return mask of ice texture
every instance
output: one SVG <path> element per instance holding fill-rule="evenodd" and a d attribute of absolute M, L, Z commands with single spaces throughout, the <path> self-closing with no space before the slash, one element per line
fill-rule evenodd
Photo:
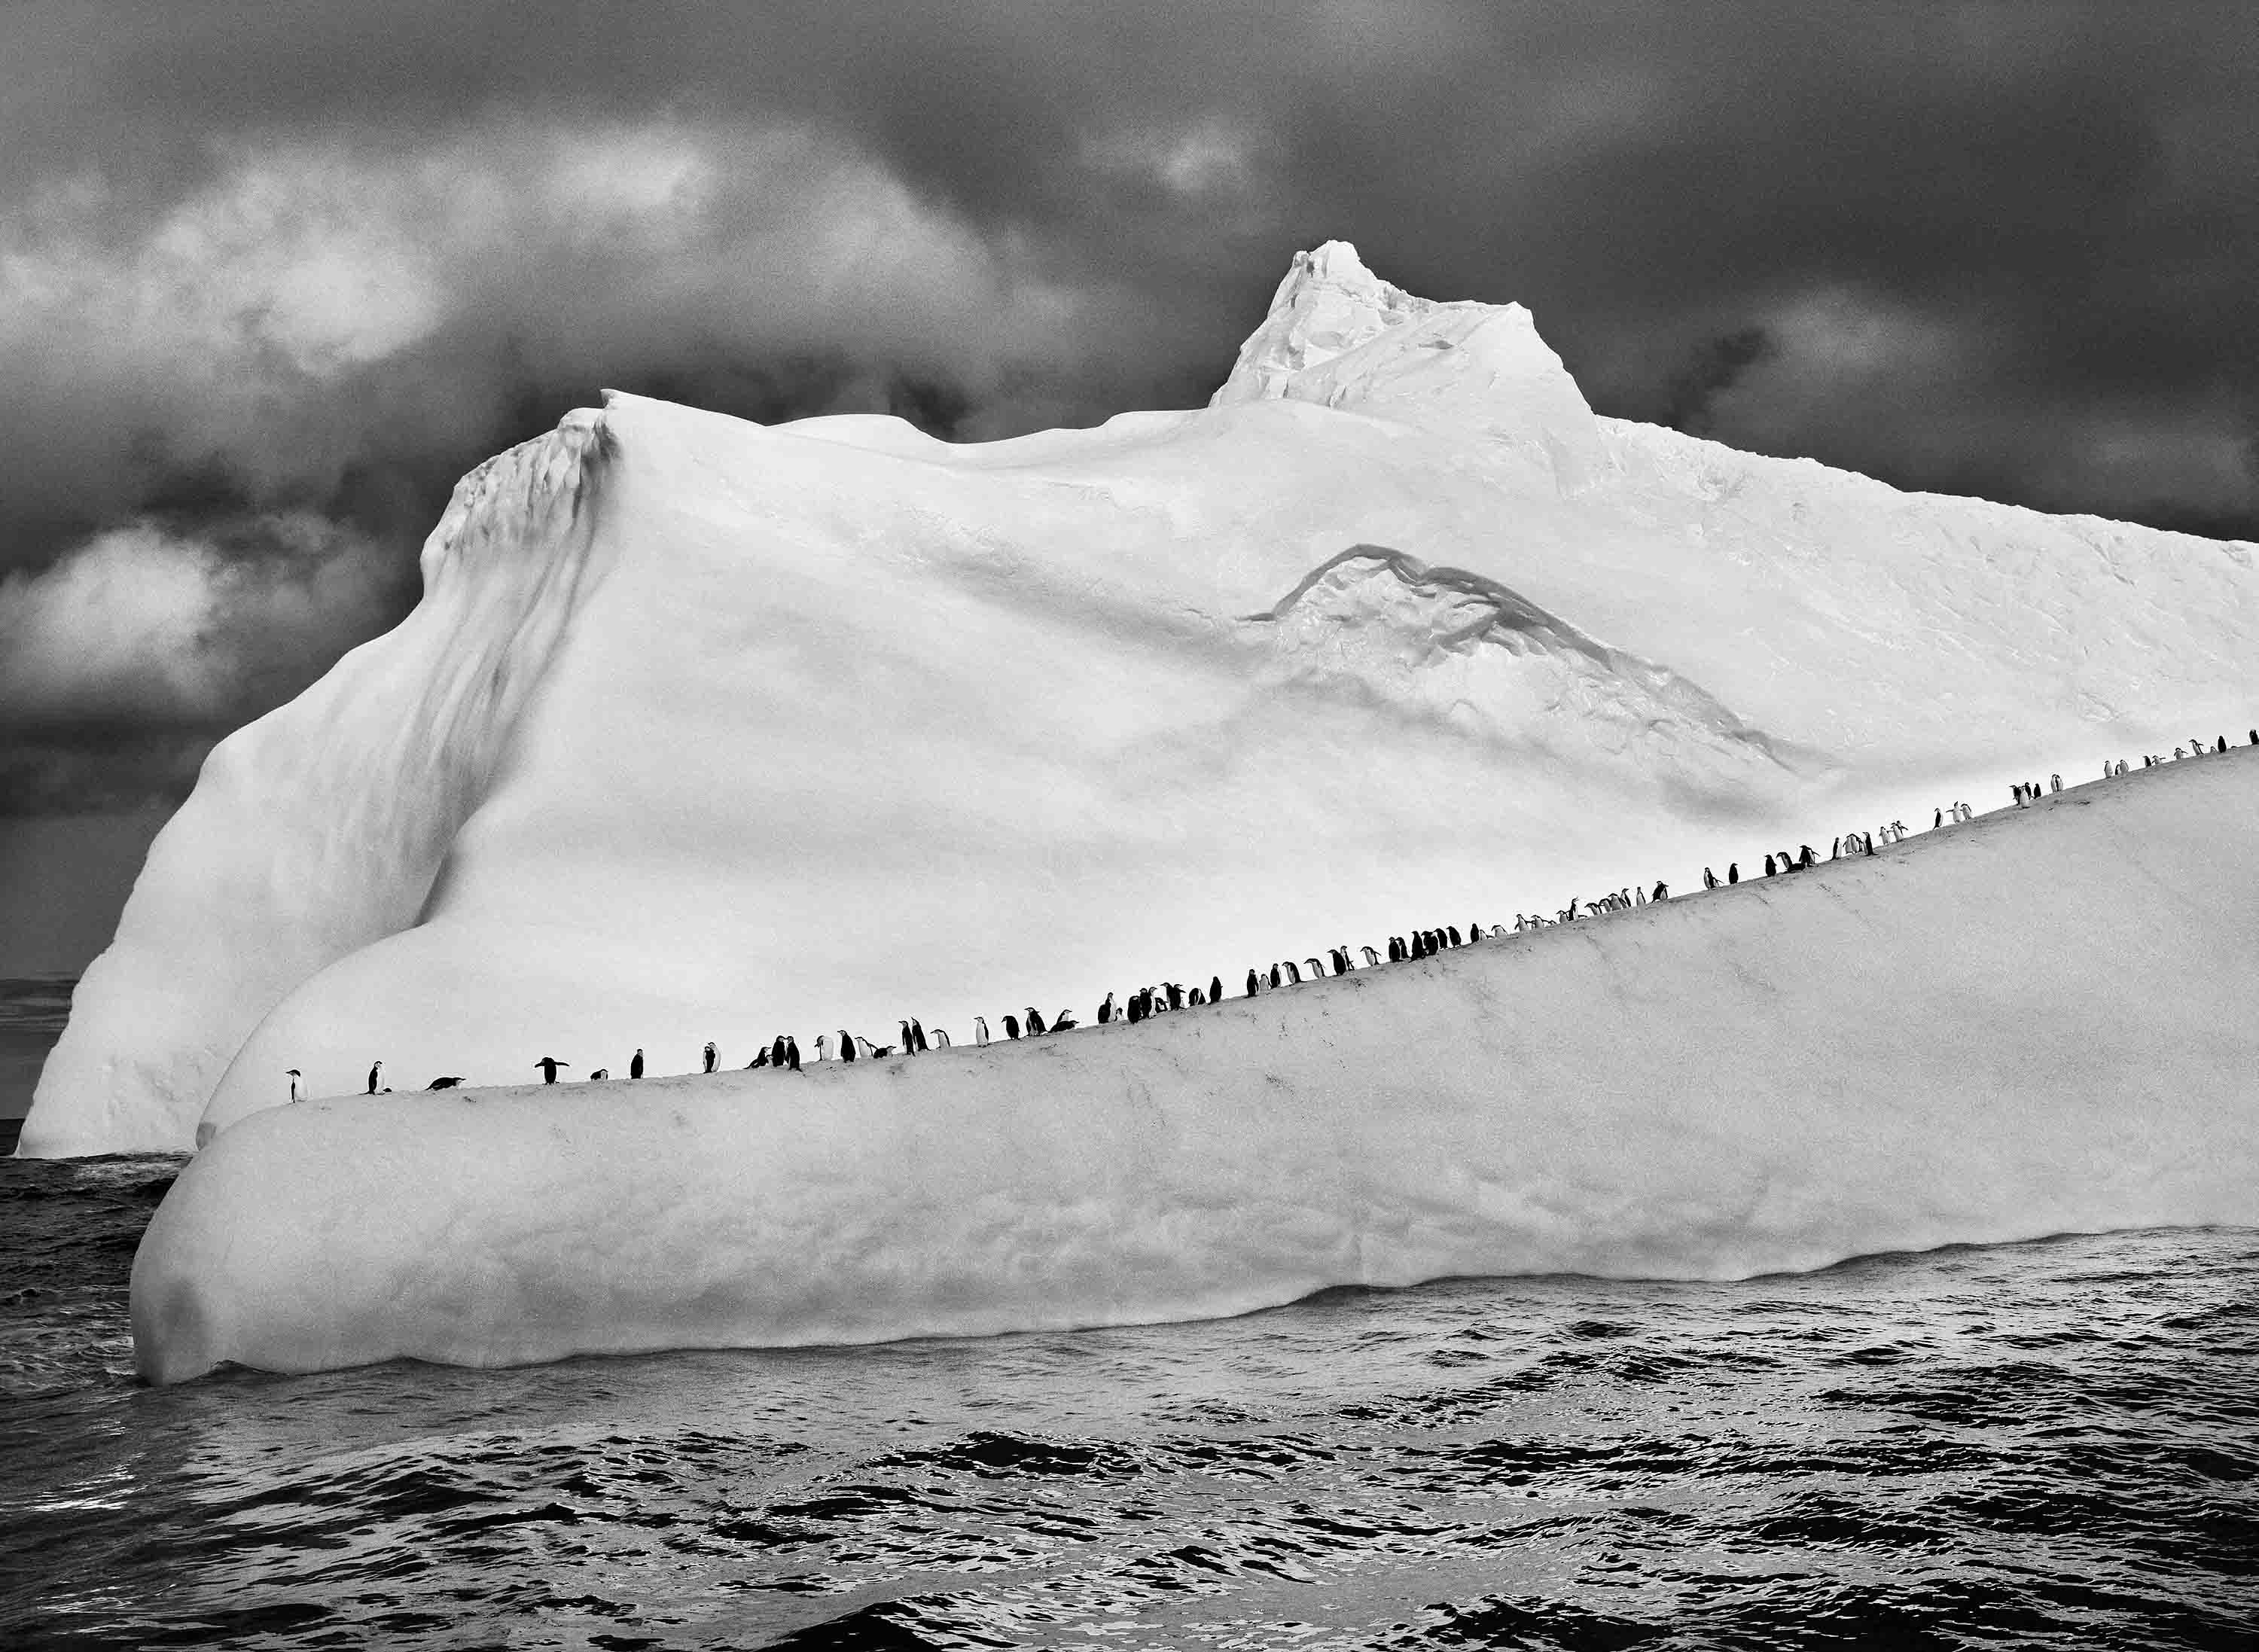
<path fill-rule="evenodd" d="M 1816 1267 L 1856 1254 L 2152 1224 L 2259 1223 L 2259 1143 L 2249 1074 L 2258 1069 L 2259 753 L 2248 750 L 2091 784 L 1861 858 L 1200 1009 L 1014 1044 L 782 1072 L 327 1100 L 259 1112 L 224 1133 L 187 1168 L 149 1226 L 132 1272 L 135 1357 L 148 1379 L 180 1381 L 225 1362 L 296 1372 L 404 1356 L 483 1365 L 660 1348 L 832 1342 L 1227 1315 L 1336 1285 L 1400 1285 L 1442 1276 L 1543 1272 L 1713 1278 Z"/>
<path fill-rule="evenodd" d="M 453 1073 L 478 1086 L 525 1082 L 538 1055 L 619 1073 L 639 1046 L 659 1072 L 692 1070 L 707 1039 L 736 1067 L 780 1030 L 891 1036 L 902 1015 L 967 1036 L 973 1015 L 1076 1007 L 1164 978 L 1191 981 L 1438 922 L 1495 922 L 1635 881 L 1691 887 L 1702 867 L 1968 800 L 2002 804 L 2009 784 L 2250 724 L 2259 591 L 2252 546 L 1933 495 L 1595 416 L 1521 308 L 1414 298 L 1335 242 L 1300 258 L 1213 405 L 985 445 L 949 445 L 892 419 L 848 417 L 767 427 L 623 395 L 467 477 L 424 550 L 422 604 L 296 700 L 224 741 L 162 835 L 43 1075 L 20 1150 L 39 1155 L 189 1147 L 285 1099 L 292 1067 L 312 1095 L 358 1093 L 374 1058 L 403 1090 Z"/>

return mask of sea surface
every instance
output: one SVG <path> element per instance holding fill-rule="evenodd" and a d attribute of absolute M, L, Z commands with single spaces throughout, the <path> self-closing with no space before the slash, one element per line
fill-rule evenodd
<path fill-rule="evenodd" d="M 139 1235 L 183 1160 L 128 1157 L 73 1162 L 0 1161 L 0 1647 L 452 1648 L 2259 1648 L 2259 1231 L 2162 1229 L 1860 1259 L 1822 1272 L 1721 1285 L 1570 1278 L 1456 1280 L 1400 1292 L 1342 1291 L 1229 1321 L 819 1350 L 682 1353 L 482 1372 L 402 1364 L 295 1379 L 239 1371 L 162 1391 L 133 1381 L 126 1283 Z M 18 1031 L 68 999 L 67 983 L 14 984 Z"/>

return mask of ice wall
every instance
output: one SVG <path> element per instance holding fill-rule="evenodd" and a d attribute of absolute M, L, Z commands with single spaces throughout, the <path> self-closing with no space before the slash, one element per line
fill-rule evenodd
<path fill-rule="evenodd" d="M 1225 1315 L 1339 1285 L 1399 1285 L 1439 1276 L 1571 1271 L 1613 1276 L 1724 1278 L 1822 1265 L 1853 1254 L 2149 1224 L 2259 1223 L 2259 1024 L 2248 1009 L 2259 990 L 2259 753 L 2248 750 L 2089 785 L 1861 859 L 1130 1026 L 851 1067 L 302 1104 L 246 1119 L 188 1167 L 146 1230 L 132 1279 L 136 1360 L 146 1378 L 175 1382 L 227 1361 L 295 1372 L 403 1356 L 483 1365 L 660 1348 L 844 1342 Z"/>
<path fill-rule="evenodd" d="M 187 1146 L 196 1115 L 246 1037 L 279 1000 L 328 964 L 416 922 L 457 830 L 488 789 L 502 743 L 580 602 L 602 573 L 591 556 L 594 497 L 606 440 L 599 417 L 582 413 L 547 436 L 497 457 L 463 479 L 421 554 L 424 600 L 396 630 L 353 652 L 296 700 L 228 737 L 208 758 L 192 795 L 155 839 L 111 943 L 76 986 L 70 1021 L 44 1067 L 18 1151 L 35 1157 Z"/>
<path fill-rule="evenodd" d="M 25 1151 L 186 1146 L 286 1097 L 290 1067 L 319 1095 L 358 1091 L 373 1059 L 403 1089 L 446 1073 L 495 1086 L 526 1079 L 538 1055 L 618 1071 L 639 1045 L 659 1072 L 688 1069 L 708 1038 L 736 1065 L 780 1029 L 887 1036 L 904 1015 L 966 1036 L 973 1015 L 1077 1006 L 1160 979 L 1200 979 L 1445 919 L 1495 921 L 1636 881 L 1691 887 L 1704 865 L 2006 794 L 2008 784 L 2253 723 L 2259 591 L 2251 547 L 1926 495 L 1595 417 L 1521 308 L 1426 301 L 1387 286 L 1338 242 L 1300 259 L 1213 406 L 959 447 L 882 418 L 818 419 L 771 429 L 627 395 L 474 474 L 431 542 L 423 605 L 298 701 L 226 743 L 159 847 L 42 1082 Z"/>

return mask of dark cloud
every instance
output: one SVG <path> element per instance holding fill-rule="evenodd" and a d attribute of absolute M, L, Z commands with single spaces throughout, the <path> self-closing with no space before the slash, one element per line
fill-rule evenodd
<path fill-rule="evenodd" d="M 2259 248 L 2259 8 L 2090 3 L 1879 6 L 1319 0 L 1319 4 L 606 5 L 182 4 L 141 7 L 16 4 L 0 23 L 0 432 L 12 461 L 0 509 L 0 808 L 22 813 L 178 788 L 212 736 L 287 694 L 413 600 L 415 551 L 460 472 L 613 384 L 770 421 L 836 409 L 893 411 L 959 440 L 1200 400 L 1222 375 L 1294 249 L 1351 238 L 1382 274 L 1422 294 L 1527 303 L 1598 409 L 1930 487 L 2244 536 L 2259 533 L 2259 313 L 2248 301 Z M 134 587 L 132 648 L 58 649 L 100 580 Z"/>

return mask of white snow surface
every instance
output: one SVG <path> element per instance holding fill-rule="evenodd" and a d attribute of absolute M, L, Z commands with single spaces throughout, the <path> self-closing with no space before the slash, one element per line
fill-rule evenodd
<path fill-rule="evenodd" d="M 2259 604 L 2252 546 L 1933 495 L 1594 416 L 1522 309 L 1413 298 L 1334 243 L 1299 258 L 1213 405 L 981 445 L 948 445 L 889 418 L 823 418 L 770 428 L 619 394 L 467 477 L 424 550 L 423 603 L 303 695 L 224 742 L 162 835 L 45 1072 L 19 1150 L 45 1155 L 186 1147 L 286 1098 L 289 1067 L 314 1096 L 358 1092 L 372 1059 L 403 1090 L 444 1072 L 487 1086 L 524 1081 L 540 1054 L 619 1074 L 639 1045 L 657 1072 L 688 1071 L 709 1038 L 736 1067 L 780 1030 L 893 1037 L 909 1015 L 968 1042 L 973 1015 L 1074 1008 L 1165 978 L 1192 982 L 1440 923 L 1495 922 L 1637 881 L 1692 887 L 1700 870 L 1965 799 L 1994 807 L 2015 781 L 2249 726 Z"/>
<path fill-rule="evenodd" d="M 2259 1223 L 2258 1024 L 2259 753 L 2248 750 L 2091 784 L 1861 858 L 1180 1014 L 1011 1044 L 809 1070 L 319 1101 L 260 1112 L 189 1163 L 148 1227 L 132 1278 L 137 1364 L 152 1381 L 182 1380 L 224 1361 L 295 1372 L 404 1356 L 485 1365 L 672 1347 L 833 1342 L 1220 1315 L 1281 1303 L 1324 1286 L 1535 1271 L 1718 1278 L 1822 1265 L 1855 1254 L 2151 1224 Z"/>

